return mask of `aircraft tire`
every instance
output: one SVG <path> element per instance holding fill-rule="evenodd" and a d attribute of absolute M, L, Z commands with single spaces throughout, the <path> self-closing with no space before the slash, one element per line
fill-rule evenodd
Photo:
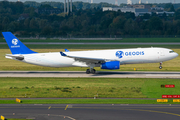
<path fill-rule="evenodd" d="M 96 70 L 94 69 L 92 69 L 92 74 L 95 74 L 96 72 Z"/>
<path fill-rule="evenodd" d="M 90 69 L 87 69 L 86 72 L 86 74 L 89 74 L 90 73 Z"/>

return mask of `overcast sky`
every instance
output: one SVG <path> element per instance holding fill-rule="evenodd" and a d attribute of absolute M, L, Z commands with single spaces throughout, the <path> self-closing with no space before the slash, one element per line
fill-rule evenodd
<path fill-rule="evenodd" d="M 147 3 L 145 2 L 148 1 L 148 3 L 171 3 L 169 2 L 175 3 L 173 2 L 178 3 L 180 3 L 180 0 L 142 0 L 143 3 Z M 113 4 L 115 4 L 115 0 L 93 0 L 94 3 L 107 2 Z M 49 1 L 54 1 L 58 2 L 56 1 L 64 2 L 64 0 L 19 0 L 23 2 L 26 1 L 34 1 L 38 2 Z M 118 0 L 118 4 L 125 3 L 127 3 L 127 0 Z M 90 2 L 92 0 L 72 0 L 75 1 L 79 1 L 88 2 L 86 1 Z M 135 5 L 136 2 L 137 4 L 139 0 L 132 0 L 132 1 Z M 18 1 L 16 0 L 9 0 L 12 1 Z"/>

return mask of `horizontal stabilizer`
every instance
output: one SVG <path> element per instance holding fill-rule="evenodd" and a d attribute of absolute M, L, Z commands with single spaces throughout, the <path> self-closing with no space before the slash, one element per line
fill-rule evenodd
<path fill-rule="evenodd" d="M 61 56 L 67 56 L 65 53 L 61 52 L 60 51 Z"/>
<path fill-rule="evenodd" d="M 7 53 L 6 57 L 10 57 L 18 60 L 24 60 L 24 56 L 20 55 L 8 55 Z"/>

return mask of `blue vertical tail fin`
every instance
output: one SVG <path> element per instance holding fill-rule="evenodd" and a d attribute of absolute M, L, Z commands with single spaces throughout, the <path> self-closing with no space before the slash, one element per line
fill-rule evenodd
<path fill-rule="evenodd" d="M 14 54 L 28 54 L 37 53 L 31 50 L 27 47 L 17 38 L 10 32 L 2 32 L 3 35 L 13 55 Z"/>

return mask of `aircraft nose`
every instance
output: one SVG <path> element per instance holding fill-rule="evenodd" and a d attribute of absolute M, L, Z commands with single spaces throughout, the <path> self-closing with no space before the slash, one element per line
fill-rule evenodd
<path fill-rule="evenodd" d="M 178 57 L 178 53 L 175 53 L 175 57 Z"/>

